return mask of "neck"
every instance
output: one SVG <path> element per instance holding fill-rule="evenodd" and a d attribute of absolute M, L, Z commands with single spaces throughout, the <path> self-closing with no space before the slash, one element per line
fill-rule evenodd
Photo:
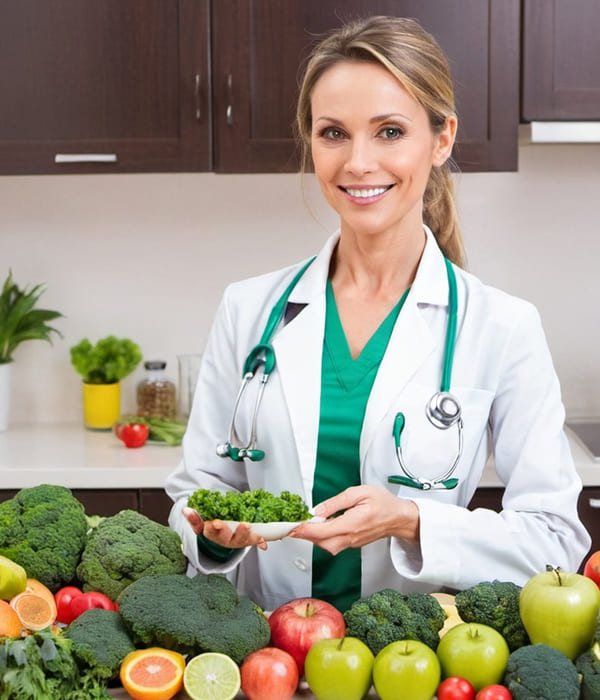
<path fill-rule="evenodd" d="M 397 298 L 412 284 L 425 246 L 426 237 L 422 224 L 404 235 L 394 235 L 382 234 L 363 236 L 358 236 L 351 232 L 343 230 L 332 260 L 330 275 L 334 289 L 351 288 L 367 297 L 382 296 Z"/>

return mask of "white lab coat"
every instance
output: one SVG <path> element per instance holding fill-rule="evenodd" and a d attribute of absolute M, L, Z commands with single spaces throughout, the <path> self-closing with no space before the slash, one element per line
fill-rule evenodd
<path fill-rule="evenodd" d="M 424 413 L 427 400 L 439 389 L 447 323 L 448 283 L 442 254 L 431 232 L 426 228 L 427 242 L 415 279 L 393 331 L 368 401 L 360 442 L 361 482 L 380 485 L 417 503 L 420 515 L 420 547 L 394 538 L 380 540 L 362 548 L 362 595 L 388 586 L 403 591 L 416 590 L 463 589 L 485 579 L 511 580 L 521 585 L 549 563 L 574 572 L 590 547 L 590 538 L 577 517 L 577 499 L 581 487 L 563 431 L 564 415 L 559 386 L 537 311 L 532 305 L 486 285 L 457 267 L 458 325 L 451 389 L 461 400 L 464 424 L 464 452 L 455 474 L 461 481 L 455 490 L 426 492 L 387 483 L 387 476 L 400 473 L 392 435 L 394 416 L 401 410 L 407 419 L 402 438 L 404 460 L 413 474 L 433 478 L 443 473 L 454 458 L 457 444 L 456 428 L 444 432 L 431 426 Z M 263 461 L 239 463 L 216 456 L 215 446 L 226 439 L 245 358 L 262 334 L 270 310 L 301 264 L 230 285 L 225 291 L 205 350 L 195 398 L 183 444 L 183 460 L 167 480 L 166 490 L 174 502 L 169 523 L 181 536 L 191 572 L 223 572 L 260 605 L 270 610 L 289 599 L 311 595 L 311 543 L 292 538 L 270 543 L 266 552 L 253 548 L 239 551 L 225 565 L 199 555 L 193 531 L 180 513 L 188 497 L 196 488 L 288 490 L 301 495 L 310 506 L 317 444 L 326 280 L 337 233 L 328 242 L 293 290 L 288 302 L 307 304 L 294 319 L 278 330 L 273 340 L 278 364 L 267 385 L 259 417 L 258 444 L 267 453 Z M 467 508 L 491 452 L 505 489 L 502 512 Z M 249 392 L 238 414 L 238 428 L 243 439 L 248 437 L 255 394 Z"/>

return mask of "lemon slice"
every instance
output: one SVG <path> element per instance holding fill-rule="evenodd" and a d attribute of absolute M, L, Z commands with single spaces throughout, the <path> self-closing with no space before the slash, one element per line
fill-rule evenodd
<path fill-rule="evenodd" d="M 240 670 L 237 664 L 227 655 L 215 652 L 205 652 L 194 657 L 188 661 L 184 673 L 184 689 L 192 700 L 232 700 L 240 690 L 241 684 Z"/>

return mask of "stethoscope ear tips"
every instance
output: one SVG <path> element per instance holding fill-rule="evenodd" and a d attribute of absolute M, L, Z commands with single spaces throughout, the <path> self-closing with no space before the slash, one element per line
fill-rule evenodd
<path fill-rule="evenodd" d="M 436 427 L 444 430 L 449 428 L 458 422 L 461 418 L 461 408 L 460 403 L 456 397 L 448 392 L 438 392 L 431 397 L 426 409 L 427 415 L 431 423 Z"/>

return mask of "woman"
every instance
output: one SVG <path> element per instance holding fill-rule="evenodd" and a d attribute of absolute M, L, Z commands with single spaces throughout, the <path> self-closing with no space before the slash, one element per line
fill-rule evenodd
<path fill-rule="evenodd" d="M 229 573 L 241 590 L 268 609 L 301 595 L 327 599 L 344 611 L 360 596 L 388 586 L 401 591 L 459 589 L 494 578 L 522 583 L 550 563 L 575 571 L 591 543 L 576 514 L 580 485 L 563 431 L 564 414 L 559 387 L 537 312 L 530 304 L 488 287 L 462 269 L 463 252 L 448 166 L 457 128 L 450 72 L 439 46 L 416 22 L 399 18 L 375 17 L 340 28 L 318 44 L 307 66 L 297 109 L 297 127 L 326 199 L 339 215 L 340 227 L 305 271 L 302 264 L 232 285 L 226 291 L 210 335 L 184 445 L 184 459 L 165 486 L 174 503 L 169 523 L 181 535 L 192 571 Z M 221 521 L 205 522 L 186 507 L 187 496 L 200 487 L 223 490 L 264 488 L 276 494 L 285 489 L 302 496 L 326 522 L 301 524 L 287 539 L 267 544 L 242 524 L 234 532 Z M 257 342 L 273 305 L 297 274 L 272 342 L 277 358 L 260 411 L 258 438 L 264 461 L 221 459 L 214 450 L 227 434 L 245 358 Z M 491 452 L 505 489 L 502 513 L 467 508 Z M 460 421 L 452 398 L 442 394 L 442 418 L 453 425 L 439 430 L 428 419 L 425 408 L 439 389 L 450 390 L 463 407 Z M 254 398 L 251 394 L 239 407 L 236 425 L 244 440 L 250 436 Z"/>

